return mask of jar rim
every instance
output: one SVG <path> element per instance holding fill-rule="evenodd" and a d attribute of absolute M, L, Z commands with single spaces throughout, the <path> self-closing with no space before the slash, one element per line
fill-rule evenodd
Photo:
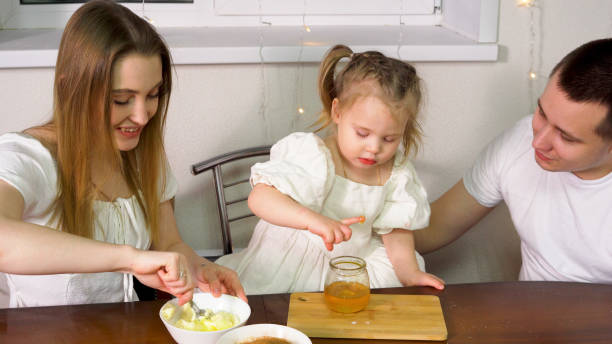
<path fill-rule="evenodd" d="M 346 272 L 362 270 L 367 266 L 365 260 L 359 257 L 345 255 L 347 256 L 338 256 L 330 259 L 329 264 L 332 269 L 337 270 L 348 271 Z M 347 263 L 345 262 L 353 263 L 357 265 L 356 267 L 352 268 L 340 267 L 336 264 L 343 263 Z"/>

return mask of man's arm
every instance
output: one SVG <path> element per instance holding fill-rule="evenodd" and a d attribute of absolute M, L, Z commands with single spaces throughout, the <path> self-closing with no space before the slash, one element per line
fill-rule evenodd
<path fill-rule="evenodd" d="M 486 207 L 478 203 L 467 191 L 462 179 L 437 200 L 431 204 L 431 214 L 429 226 L 423 230 L 415 231 L 415 244 L 417 251 L 423 254 L 436 250 L 450 243 L 463 234 L 492 210 L 493 208 Z"/>

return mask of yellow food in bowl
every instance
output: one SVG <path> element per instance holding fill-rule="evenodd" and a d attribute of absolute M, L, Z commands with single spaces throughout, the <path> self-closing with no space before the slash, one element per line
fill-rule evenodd
<path fill-rule="evenodd" d="M 239 323 L 239 319 L 235 314 L 225 311 L 220 311 L 214 312 L 209 309 L 204 310 L 205 315 L 196 315 L 188 303 L 180 307 L 168 302 L 161 310 L 162 317 L 171 324 L 182 329 L 196 331 L 214 331 L 223 330 L 234 326 Z"/>

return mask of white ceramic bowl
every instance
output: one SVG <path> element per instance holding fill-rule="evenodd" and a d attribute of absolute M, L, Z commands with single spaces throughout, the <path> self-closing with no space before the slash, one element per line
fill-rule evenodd
<path fill-rule="evenodd" d="M 214 312 L 225 311 L 235 314 L 239 319 L 238 324 L 228 329 L 216 331 L 196 331 L 179 328 L 169 323 L 161 314 L 161 308 L 159 314 L 160 318 L 175 341 L 180 344 L 215 344 L 219 337 L 227 332 L 243 325 L 248 319 L 251 313 L 251 310 L 248 304 L 239 298 L 224 294 L 220 297 L 216 298 L 209 293 L 195 293 L 193 297 L 193 301 L 201 310 L 209 309 Z M 172 303 L 178 305 L 176 298 L 165 303 L 164 306 L 168 303 Z"/>
<path fill-rule="evenodd" d="M 312 344 L 311 340 L 303 333 L 293 328 L 275 324 L 255 324 L 233 329 L 226 333 L 219 338 L 216 344 L 233 344 L 245 342 L 261 337 L 268 336 L 285 339 L 293 344 Z"/>

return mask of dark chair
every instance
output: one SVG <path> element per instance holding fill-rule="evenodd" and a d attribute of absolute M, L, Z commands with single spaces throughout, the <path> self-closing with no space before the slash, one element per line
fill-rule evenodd
<path fill-rule="evenodd" d="M 192 174 L 197 175 L 208 170 L 212 170 L 222 235 L 223 245 L 223 254 L 231 254 L 234 250 L 230 228 L 231 223 L 254 215 L 248 210 L 246 214 L 230 217 L 228 209 L 228 206 L 244 202 L 248 199 L 248 194 L 236 196 L 230 200 L 227 199 L 228 190 L 242 184 L 249 183 L 249 178 L 242 178 L 238 180 L 228 181 L 229 177 L 227 173 L 224 174 L 223 166 L 233 162 L 232 166 L 241 170 L 244 172 L 246 167 L 250 169 L 250 165 L 244 165 L 244 159 L 269 155 L 270 151 L 270 146 L 262 146 L 238 150 L 216 156 L 210 159 L 192 165 Z"/>

